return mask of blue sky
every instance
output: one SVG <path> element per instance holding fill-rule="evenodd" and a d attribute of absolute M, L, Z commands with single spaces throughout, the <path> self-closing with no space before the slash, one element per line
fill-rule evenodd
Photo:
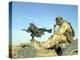
<path fill-rule="evenodd" d="M 78 27 L 78 7 L 75 5 L 66 5 L 52 4 L 48 4 L 38 3 L 40 4 L 36 3 L 24 2 L 13 2 L 12 5 L 12 38 L 13 44 L 17 44 L 26 42 L 30 42 L 31 36 L 30 38 L 30 33 L 24 32 L 26 31 L 21 31 L 21 29 L 25 29 L 23 28 L 27 29 L 29 25 L 29 23 L 33 23 L 38 27 L 44 27 L 48 29 L 53 28 L 54 23 L 55 25 L 55 20 L 56 16 L 61 16 L 65 19 L 64 20 L 70 21 L 68 22 L 71 22 L 71 24 L 74 30 L 75 30 L 76 36 L 77 38 L 77 31 L 78 33 L 77 29 L 78 31 L 77 25 Z M 37 38 L 37 37 L 34 39 L 41 41 L 43 41 L 47 39 L 47 37 L 48 37 L 52 34 L 45 32 L 45 36 L 44 34 L 41 38 Z"/>

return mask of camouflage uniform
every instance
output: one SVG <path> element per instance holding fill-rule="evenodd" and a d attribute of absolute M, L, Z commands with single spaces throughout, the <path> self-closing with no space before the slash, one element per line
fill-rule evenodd
<path fill-rule="evenodd" d="M 65 46 L 69 44 L 70 42 L 71 44 L 71 40 L 72 41 L 74 36 L 74 32 L 72 28 L 72 27 L 69 22 L 62 20 L 60 24 L 56 24 L 59 26 L 59 30 L 56 32 L 50 37 L 49 37 L 47 41 L 42 42 L 38 44 L 40 48 L 49 48 L 53 46 L 53 47 L 58 46 L 63 47 L 61 48 L 65 48 Z M 59 19 L 60 18 L 62 17 L 55 17 Z"/>

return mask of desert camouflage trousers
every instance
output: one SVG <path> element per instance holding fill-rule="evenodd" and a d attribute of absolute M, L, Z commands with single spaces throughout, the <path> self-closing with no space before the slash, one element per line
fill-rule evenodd
<path fill-rule="evenodd" d="M 56 34 L 52 35 L 52 36 L 48 38 L 49 39 L 43 42 L 39 42 L 34 40 L 32 43 L 33 43 L 35 48 L 42 49 L 40 48 L 44 49 L 49 48 L 53 46 L 59 46 L 63 48 L 65 48 L 67 44 L 68 46 L 69 44 L 67 41 L 67 40 L 66 36 L 62 35 L 57 35 Z"/>

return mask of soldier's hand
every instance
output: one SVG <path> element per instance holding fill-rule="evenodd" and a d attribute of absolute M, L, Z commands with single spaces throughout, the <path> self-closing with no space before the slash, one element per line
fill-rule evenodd
<path fill-rule="evenodd" d="M 53 26 L 56 27 L 56 25 Z"/>
<path fill-rule="evenodd" d="M 54 34 L 56 31 L 56 25 L 54 25 Z"/>

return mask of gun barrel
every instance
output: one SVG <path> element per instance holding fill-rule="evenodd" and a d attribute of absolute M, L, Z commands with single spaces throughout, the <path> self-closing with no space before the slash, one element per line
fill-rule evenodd
<path fill-rule="evenodd" d="M 26 31 L 28 29 L 22 29 L 22 31 Z"/>
<path fill-rule="evenodd" d="M 21 30 L 24 31 L 25 31 L 29 33 L 30 31 L 31 30 L 23 29 Z"/>
<path fill-rule="evenodd" d="M 52 32 L 52 29 L 46 30 L 49 34 L 50 33 Z"/>

